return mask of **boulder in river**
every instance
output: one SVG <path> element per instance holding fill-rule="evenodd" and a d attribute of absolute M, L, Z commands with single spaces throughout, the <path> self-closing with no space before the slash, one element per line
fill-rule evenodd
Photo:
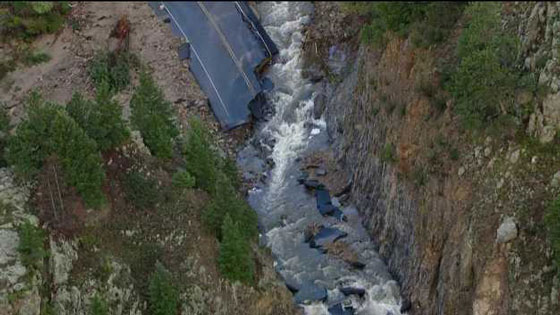
<path fill-rule="evenodd" d="M 353 287 L 344 287 L 339 289 L 345 296 L 352 295 L 358 295 L 359 297 L 363 297 L 365 294 L 365 289 L 361 288 Z"/>
<path fill-rule="evenodd" d="M 324 302 L 327 300 L 328 294 L 326 289 L 310 283 L 307 283 L 302 286 L 294 297 L 297 304 L 306 304 L 315 301 L 320 301 Z"/>
<path fill-rule="evenodd" d="M 323 187 L 323 184 L 316 180 L 304 180 L 303 185 L 308 189 L 318 189 Z"/>
<path fill-rule="evenodd" d="M 324 227 L 310 240 L 310 247 L 315 248 L 322 248 L 327 244 L 336 242 L 338 240 L 347 236 L 347 233 L 335 228 L 328 227 Z"/>
<path fill-rule="evenodd" d="M 330 315 L 350 315 L 354 314 L 354 312 L 353 308 L 346 308 L 340 303 L 338 303 L 328 308 L 328 311 Z"/>

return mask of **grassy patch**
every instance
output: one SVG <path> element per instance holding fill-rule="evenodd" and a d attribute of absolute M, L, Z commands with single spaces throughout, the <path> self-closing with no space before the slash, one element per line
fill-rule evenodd
<path fill-rule="evenodd" d="M 161 199 L 156 181 L 139 172 L 131 172 L 126 175 L 124 181 L 124 187 L 127 200 L 137 208 L 140 209 L 146 209 L 153 208 Z"/>
<path fill-rule="evenodd" d="M 382 162 L 391 163 L 392 163 L 396 162 L 396 158 L 394 146 L 389 142 L 387 142 L 384 146 L 380 158 Z"/>

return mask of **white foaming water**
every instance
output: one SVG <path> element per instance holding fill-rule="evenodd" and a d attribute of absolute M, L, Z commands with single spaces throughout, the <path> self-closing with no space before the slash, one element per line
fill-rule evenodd
<path fill-rule="evenodd" d="M 294 166 L 298 157 L 307 149 L 311 139 L 323 135 L 326 128 L 326 121 L 313 119 L 314 85 L 302 78 L 302 66 L 301 57 L 303 41 L 302 31 L 310 19 L 313 7 L 310 2 L 259 2 L 258 7 L 263 25 L 279 49 L 278 61 L 268 70 L 267 75 L 274 83 L 274 89 L 268 94 L 268 98 L 275 108 L 275 114 L 259 131 L 267 139 L 272 139 L 274 144 L 270 156 L 275 163 L 265 189 L 255 189 L 249 192 L 256 202 L 256 209 L 267 221 L 268 229 L 265 234 L 268 246 L 275 256 L 275 267 L 284 278 L 300 283 L 311 283 L 327 289 L 329 300 L 325 303 L 316 302 L 302 307 L 307 315 L 327 315 L 329 306 L 338 304 L 345 300 L 351 303 L 355 314 L 392 315 L 400 315 L 400 295 L 398 285 L 391 277 L 362 226 L 357 211 L 348 207 L 343 210 L 348 219 L 345 223 L 333 221 L 320 215 L 315 207 L 315 198 L 303 192 L 294 177 Z M 345 240 L 358 256 L 358 260 L 366 264 L 362 271 L 350 268 L 347 263 L 311 248 L 303 239 L 303 232 L 308 224 L 318 221 L 326 226 L 335 227 L 348 234 Z M 355 296 L 344 297 L 338 289 L 343 286 L 366 289 L 365 298 L 361 299 Z"/>
<path fill-rule="evenodd" d="M 310 4 L 306 3 L 297 4 L 293 3 L 283 2 L 279 3 L 270 3 L 259 6 L 263 15 L 262 19 L 266 29 L 279 48 L 279 61 L 272 66 L 268 74 L 276 86 L 270 98 L 275 105 L 276 113 L 262 130 L 276 141 L 271 157 L 275 163 L 270 183 L 271 191 L 280 192 L 283 186 L 286 169 L 298 156 L 299 152 L 306 147 L 309 133 L 304 124 L 311 119 L 313 106 L 312 95 L 307 99 L 302 99 L 298 97 L 312 90 L 312 84 L 303 80 L 301 73 L 301 49 L 303 42 L 302 30 L 305 24 L 309 22 Z M 275 198 L 272 194 L 269 198 Z"/>

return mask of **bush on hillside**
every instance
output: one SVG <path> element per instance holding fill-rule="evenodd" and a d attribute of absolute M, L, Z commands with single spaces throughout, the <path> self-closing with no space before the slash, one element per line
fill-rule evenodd
<path fill-rule="evenodd" d="M 4 167 L 8 164 L 7 163 L 4 157 L 4 151 L 8 140 L 10 127 L 10 120 L 7 113 L 6 109 L 4 108 L 3 104 L 0 104 L 0 167 Z"/>
<path fill-rule="evenodd" d="M 507 110 L 511 108 L 515 88 L 519 73 L 514 67 L 518 46 L 518 42 L 516 38 L 507 34 L 501 29 L 500 20 L 501 3 L 492 2 L 471 3 L 465 11 L 471 19 L 459 38 L 457 51 L 460 61 L 456 71 L 452 76 L 449 89 L 456 101 L 456 108 L 467 127 L 477 127 L 498 117 L 503 109 Z"/>
<path fill-rule="evenodd" d="M 87 207 L 100 207 L 105 201 L 101 187 L 104 177 L 100 155 L 95 141 L 88 137 L 84 130 L 70 117 L 62 107 L 54 103 L 44 102 L 37 93 L 33 93 L 28 101 L 27 112 L 27 119 L 20 123 L 14 136 L 10 138 L 8 143 L 7 158 L 8 162 L 13 165 L 16 173 L 29 179 L 37 174 L 46 158 L 51 155 L 55 155 L 59 157 L 64 172 L 65 180 L 79 192 Z"/>
<path fill-rule="evenodd" d="M 443 42 L 449 35 L 457 21 L 462 15 L 466 2 L 448 2 L 430 2 L 426 7 L 422 18 L 413 23 L 410 34 L 412 43 L 416 46 L 424 48 Z"/>
<path fill-rule="evenodd" d="M 172 180 L 174 186 L 178 188 L 191 188 L 195 186 L 196 180 L 188 171 L 184 170 L 183 171 L 179 171 L 174 174 Z"/>
<path fill-rule="evenodd" d="M 47 257 L 47 252 L 44 247 L 45 233 L 41 228 L 35 226 L 28 221 L 27 221 L 18 227 L 19 244 L 17 249 L 20 255 L 22 263 L 25 267 L 33 271 L 37 271 L 41 265 L 44 258 Z"/>
<path fill-rule="evenodd" d="M 108 84 L 111 93 L 116 93 L 124 89 L 129 85 L 131 80 L 130 75 L 130 68 L 138 63 L 137 59 L 134 55 L 127 52 L 120 52 L 98 51 L 88 65 L 88 72 L 93 82 L 97 88 L 104 82 Z"/>
<path fill-rule="evenodd" d="M 90 310 L 91 315 L 109 315 L 109 308 L 107 304 L 106 300 L 102 299 L 99 295 L 95 295 L 95 296 L 91 298 L 91 307 L 90 305 L 91 312 Z"/>
<path fill-rule="evenodd" d="M 148 209 L 154 207 L 161 199 L 160 194 L 158 191 L 158 186 L 155 180 L 147 177 L 143 174 L 139 172 L 131 172 L 126 175 L 124 181 L 125 198 L 137 208 L 142 209 Z"/>
<path fill-rule="evenodd" d="M 173 280 L 171 275 L 161 263 L 157 262 L 155 271 L 150 278 L 149 283 L 149 298 L 151 315 L 173 315 L 177 314 L 178 298 L 179 300 L 178 292 L 173 284 Z"/>
<path fill-rule="evenodd" d="M 557 266 L 560 271 L 560 197 L 551 202 L 548 207 L 544 220 L 545 224 L 547 228 L 549 239 L 551 243 L 552 248 L 554 252 L 554 259 Z"/>
<path fill-rule="evenodd" d="M 116 100 L 113 99 L 110 93 L 108 84 L 105 82 L 98 87 L 95 101 L 87 100 L 79 93 L 75 93 L 66 108 L 70 116 L 85 130 L 89 137 L 95 140 L 102 151 L 115 147 L 121 144 L 129 137 L 129 133 L 121 116 L 121 107 Z"/>
<path fill-rule="evenodd" d="M 140 76 L 140 84 L 136 88 L 133 96 L 130 102 L 131 112 L 131 121 L 134 127 L 140 131 L 144 142 L 152 154 L 161 158 L 171 158 L 173 153 L 173 148 L 174 138 L 179 134 L 173 120 L 174 115 L 171 103 L 165 99 L 162 91 L 156 84 L 150 75 L 144 72 Z"/>
<path fill-rule="evenodd" d="M 0 8 L 3 12 L 3 17 L 0 21 L 0 31 L 3 38 L 8 38 L 12 37 L 26 39 L 31 39 L 39 35 L 47 33 L 54 33 L 60 29 L 64 24 L 64 17 L 71 9 L 67 1 L 54 2 L 38 1 L 29 2 L 19 1 L 11 1 L 0 4 Z"/>
<path fill-rule="evenodd" d="M 251 251 L 249 243 L 242 233 L 242 228 L 236 223 L 232 219 L 229 214 L 226 214 L 221 227 L 223 238 L 220 244 L 219 261 L 220 272 L 227 278 L 232 281 L 238 281 L 246 283 L 250 283 L 253 281 L 254 271 L 254 263 L 251 255 Z"/>

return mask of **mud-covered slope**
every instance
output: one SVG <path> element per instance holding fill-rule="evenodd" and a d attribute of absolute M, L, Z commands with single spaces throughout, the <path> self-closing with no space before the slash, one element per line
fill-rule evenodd
<path fill-rule="evenodd" d="M 418 79 L 425 76 L 437 83 L 436 61 L 453 53 L 461 28 L 461 20 L 444 43 L 431 50 L 414 48 L 409 39 L 393 36 L 383 49 L 357 44 L 360 20 L 342 13 L 335 3 L 317 3 L 313 22 L 307 34 L 306 57 L 310 65 L 308 75 L 312 77 L 328 77 L 330 83 L 324 87 L 324 117 L 327 121 L 333 149 L 339 166 L 345 169 L 353 182 L 350 197 L 367 219 L 364 223 L 379 246 L 379 251 L 402 286 L 404 295 L 410 302 L 410 314 L 555 314 L 559 312 L 559 282 L 543 220 L 547 205 L 558 195 L 557 172 L 560 168 L 556 140 L 546 135 L 557 117 L 549 113 L 543 121 L 542 112 L 553 113 L 558 105 L 551 101 L 557 88 L 544 96 L 516 95 L 517 103 L 532 102 L 536 103 L 528 132 L 486 130 L 483 134 L 472 134 L 462 129 L 458 118 L 453 111 L 453 99 L 442 91 L 441 107 L 417 87 Z M 522 54 L 528 57 L 525 65 L 545 82 L 556 82 L 551 71 L 556 64 L 550 44 L 556 42 L 554 17 L 557 13 L 556 4 L 521 3 L 506 7 L 503 14 L 504 25 L 515 30 L 523 45 Z M 535 60 L 542 55 L 551 56 L 544 68 L 534 67 Z"/>

